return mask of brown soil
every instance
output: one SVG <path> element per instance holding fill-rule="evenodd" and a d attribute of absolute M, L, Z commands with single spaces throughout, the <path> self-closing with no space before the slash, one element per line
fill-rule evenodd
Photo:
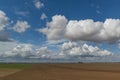
<path fill-rule="evenodd" d="M 31 68 L 26 69 L 15 73 L 1 78 L 0 80 L 120 80 L 120 64 L 118 63 L 89 63 L 83 64 L 77 63 L 79 64 L 75 63 L 77 64 L 36 64 Z"/>
<path fill-rule="evenodd" d="M 0 69 L 0 77 L 3 77 L 17 72 L 21 70 L 19 69 L 11 69 L 4 68 Z"/>

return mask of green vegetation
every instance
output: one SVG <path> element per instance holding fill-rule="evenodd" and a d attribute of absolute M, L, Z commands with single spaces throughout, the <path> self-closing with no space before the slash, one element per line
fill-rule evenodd
<path fill-rule="evenodd" d="M 16 69 L 14 68 L 18 69 L 22 69 L 30 67 L 32 64 L 28 64 L 20 63 L 0 63 L 0 68 L 12 68 Z"/>

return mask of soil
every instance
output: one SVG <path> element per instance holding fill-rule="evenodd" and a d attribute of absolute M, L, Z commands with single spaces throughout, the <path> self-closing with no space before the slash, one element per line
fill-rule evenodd
<path fill-rule="evenodd" d="M 3 68 L 1 69 L 0 70 L 0 77 L 3 77 L 8 75 L 13 74 L 21 70 L 22 69 L 9 69 Z"/>
<path fill-rule="evenodd" d="M 57 64 L 34 64 L 33 67 L 28 68 L 6 76 L 1 77 L 0 80 L 120 80 L 120 63 L 82 63 L 84 64 L 80 63 L 70 63 L 59 64 L 55 63 Z"/>

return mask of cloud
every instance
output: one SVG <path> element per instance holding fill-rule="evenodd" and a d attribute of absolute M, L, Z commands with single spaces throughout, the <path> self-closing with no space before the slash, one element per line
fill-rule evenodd
<path fill-rule="evenodd" d="M 16 15 L 25 16 L 29 15 L 29 11 L 15 11 L 15 13 Z"/>
<path fill-rule="evenodd" d="M 44 7 L 44 4 L 38 0 L 34 0 L 34 6 L 38 9 L 42 9 L 40 8 Z"/>
<path fill-rule="evenodd" d="M 17 45 L 17 43 L 15 42 L 4 42 L 0 41 L 0 54 L 4 52 L 5 51 L 11 50 L 11 49 Z"/>
<path fill-rule="evenodd" d="M 102 13 L 98 10 L 96 10 L 97 15 L 98 14 L 100 14 Z"/>
<path fill-rule="evenodd" d="M 21 57 L 22 58 L 28 57 L 33 54 L 33 46 L 31 44 L 19 44 L 19 43 L 12 42 L 13 43 L 7 44 L 9 46 L 11 45 L 11 48 L 9 50 L 6 50 L 7 47 L 6 45 L 4 46 L 5 47 L 5 49 L 3 49 L 4 50 L 3 53 L 1 54 L 1 57 Z M 13 46 L 14 45 L 14 46 Z M 6 51 L 5 51 L 6 50 Z"/>
<path fill-rule="evenodd" d="M 3 31 L 5 27 L 7 27 L 8 22 L 9 18 L 6 16 L 5 12 L 4 12 L 0 10 L 0 31 Z"/>
<path fill-rule="evenodd" d="M 10 57 L 17 58 L 17 57 L 22 58 L 49 58 L 49 56 L 53 56 L 51 54 L 53 53 L 49 50 L 48 49 L 47 47 L 43 47 L 37 48 L 33 45 L 32 44 L 28 44 L 15 42 L 1 42 L 0 40 L 0 58 L 6 58 Z"/>
<path fill-rule="evenodd" d="M 47 59 L 45 58 L 50 59 L 56 58 L 55 57 L 55 56 L 54 52 L 50 50 L 46 47 L 35 48 L 35 46 L 31 44 L 20 43 L 12 42 L 6 42 L 2 43 L 4 42 L 0 42 L 0 46 L 4 46 L 0 48 L 1 52 L 0 53 L 0 57 L 5 58 L 11 57 L 15 58 L 19 58 L 17 57 L 22 58 L 38 58 Z"/>
<path fill-rule="evenodd" d="M 81 56 L 84 57 L 82 56 L 86 57 L 97 56 L 106 56 L 114 54 L 113 53 L 107 50 L 102 50 L 96 46 L 90 46 L 86 44 L 81 45 L 77 45 L 77 43 L 75 42 L 66 42 L 62 45 L 61 50 L 62 48 L 61 53 L 61 55 L 68 56 L 72 56 L 72 57 L 77 56 Z"/>
<path fill-rule="evenodd" d="M 66 16 L 56 15 L 52 17 L 52 21 L 47 23 L 46 27 L 47 26 L 48 27 L 41 29 L 39 29 L 39 32 L 41 32 L 46 35 L 48 40 L 57 40 L 65 38 L 64 37 L 65 32 L 65 28 L 67 24 L 67 19 L 64 17 Z"/>
<path fill-rule="evenodd" d="M 30 26 L 27 21 L 19 21 L 19 19 L 15 25 L 14 24 L 13 30 L 19 33 L 23 33 L 24 32 L 29 28 L 30 28 Z"/>
<path fill-rule="evenodd" d="M 113 43 L 118 41 L 119 39 L 120 41 L 120 19 L 107 19 L 103 22 L 99 21 L 95 21 L 91 19 L 81 20 L 70 20 L 68 21 L 66 17 L 61 15 L 56 15 L 52 17 L 52 21 L 47 23 L 46 28 L 40 29 L 39 28 L 39 32 L 42 32 L 45 36 L 46 34 L 47 39 L 50 40 L 59 40 L 66 39 L 76 41 L 82 40 L 85 41 L 98 42 L 102 42 Z"/>
<path fill-rule="evenodd" d="M 41 17 L 39 18 L 42 20 L 46 19 L 47 17 L 45 13 L 42 13 Z"/>
<path fill-rule="evenodd" d="M 9 38 L 9 33 L 8 33 L 4 31 L 7 26 L 9 22 L 9 18 L 6 16 L 6 13 L 0 10 L 0 41 L 10 41 Z"/>
<path fill-rule="evenodd" d="M 18 44 L 15 42 L 4 42 L 0 41 L 0 57 L 2 57 L 5 52 L 8 51 L 12 50 L 13 48 L 14 47 Z"/>
<path fill-rule="evenodd" d="M 118 43 L 118 47 L 120 50 L 120 43 Z"/>
<path fill-rule="evenodd" d="M 75 42 L 64 42 L 59 49 L 59 51 L 56 51 L 52 50 L 45 46 L 46 47 L 36 47 L 35 45 L 22 43 L 12 42 L 0 42 L 0 58 L 4 59 L 5 57 L 5 59 L 8 58 L 12 58 L 27 59 L 35 59 L 54 60 L 61 59 L 59 60 L 74 59 L 79 60 L 79 58 L 97 57 L 101 57 L 108 56 L 112 55 L 113 53 L 107 50 L 102 50 L 96 46 L 92 46 L 85 44 L 79 44 Z"/>
<path fill-rule="evenodd" d="M 36 53 L 35 58 L 51 58 L 54 53 L 46 47 L 42 47 L 38 49 L 36 49 Z"/>
<path fill-rule="evenodd" d="M 2 31 L 0 31 L 0 41 L 5 41 L 3 42 L 7 41 L 11 41 L 9 38 L 9 33 Z"/>
<path fill-rule="evenodd" d="M 102 23 L 100 22 L 95 22 L 92 20 L 89 19 L 85 20 L 79 20 L 81 21 L 74 20 L 70 20 L 66 26 L 65 30 L 66 28 L 66 33 L 64 34 L 68 39 L 73 40 L 91 40 L 91 38 L 97 34 L 98 32 L 99 34 L 99 31 L 101 28 Z"/>

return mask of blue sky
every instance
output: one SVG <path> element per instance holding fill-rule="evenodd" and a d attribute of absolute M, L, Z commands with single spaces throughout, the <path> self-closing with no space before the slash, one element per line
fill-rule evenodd
<path fill-rule="evenodd" d="M 104 56 L 119 55 L 120 53 L 120 31 L 119 33 L 120 27 L 120 4 L 119 6 L 120 1 L 118 0 L 111 0 L 107 1 L 101 0 L 9 0 L 11 1 L 4 0 L 0 0 L 0 17 L 0 28 L 1 35 L 0 36 L 0 46 L 6 45 L 4 49 L 0 49 L 2 51 L 0 54 L 1 58 L 6 57 L 4 58 L 13 57 L 29 57 L 36 58 L 39 54 L 38 58 L 42 58 L 47 59 L 47 58 L 54 59 L 73 59 L 77 57 L 75 56 L 91 56 L 89 55 L 96 56 Z M 9 46 L 11 46 L 10 50 Z M 21 54 L 21 53 L 21 52 L 25 54 Z M 13 44 L 12 46 L 10 45 Z"/>

